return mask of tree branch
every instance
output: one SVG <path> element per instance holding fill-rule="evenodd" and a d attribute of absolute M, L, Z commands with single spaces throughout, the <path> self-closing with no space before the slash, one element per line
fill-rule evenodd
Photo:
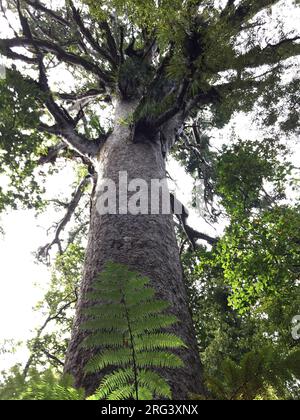
<path fill-rule="evenodd" d="M 76 9 L 72 1 L 70 3 L 74 20 L 76 23 L 81 32 L 89 43 L 92 48 L 98 53 L 106 60 L 110 62 L 115 68 L 117 63 L 115 60 L 115 57 L 109 54 L 109 53 L 105 48 L 101 47 L 97 40 L 95 39 L 89 29 L 86 28 L 80 14 L 78 9 Z"/>
<path fill-rule="evenodd" d="M 189 85 L 189 80 L 185 79 L 180 86 L 179 89 L 176 100 L 173 106 L 159 117 L 155 122 L 155 128 L 157 129 L 167 122 L 177 114 L 182 108 L 184 101 Z"/>
<path fill-rule="evenodd" d="M 177 199 L 172 192 L 170 195 L 170 201 L 173 214 L 176 216 L 179 222 L 179 226 L 184 233 L 185 233 L 187 238 L 195 250 L 197 246 L 196 244 L 196 240 L 203 240 L 213 246 L 218 242 L 218 238 L 213 238 L 206 234 L 201 233 L 192 228 L 188 223 L 189 213 L 185 206 Z M 180 208 L 182 211 L 177 212 Z"/>
<path fill-rule="evenodd" d="M 102 28 L 103 29 L 105 33 L 108 46 L 111 52 L 112 58 L 113 58 L 115 63 L 117 64 L 120 63 L 121 59 L 120 61 L 121 58 L 119 54 L 117 45 L 113 35 L 109 26 L 107 22 L 106 21 L 102 21 L 100 24 L 100 28 Z"/>
<path fill-rule="evenodd" d="M 37 333 L 32 349 L 31 354 L 25 366 L 23 372 L 23 376 L 25 380 L 27 376 L 31 365 L 33 361 L 35 353 L 38 349 L 39 341 L 42 335 L 42 334 L 50 322 L 54 321 L 59 318 L 62 314 L 74 304 L 77 302 L 77 298 L 73 300 L 69 302 L 68 302 L 58 309 L 57 313 L 54 315 L 49 315 L 42 326 L 38 329 Z"/>
<path fill-rule="evenodd" d="M 59 59 L 59 60 L 69 64 L 79 66 L 83 68 L 87 71 L 97 76 L 103 85 L 111 83 L 111 78 L 108 72 L 102 69 L 97 65 L 86 59 L 80 56 L 73 53 L 68 52 L 59 45 L 49 41 L 36 38 L 33 37 L 31 40 L 26 37 L 17 37 L 19 38 L 0 39 L 0 50 L 3 55 L 7 56 L 8 52 L 10 55 L 13 53 L 12 48 L 19 47 L 36 47 L 40 49 L 43 53 L 51 53 Z"/>
<path fill-rule="evenodd" d="M 58 223 L 53 241 L 45 246 L 39 249 L 38 254 L 38 259 L 47 259 L 50 251 L 54 245 L 58 246 L 60 254 L 64 253 L 63 252 L 60 236 L 71 219 L 84 194 L 86 188 L 90 180 L 90 175 L 83 179 L 75 192 L 71 201 L 67 206 L 67 211 L 65 215 L 62 220 Z"/>
<path fill-rule="evenodd" d="M 48 163 L 55 163 L 55 162 L 58 157 L 60 152 L 66 149 L 67 149 L 67 145 L 63 142 L 61 142 L 56 145 L 48 148 L 47 155 L 41 156 L 38 162 L 39 165 L 44 165 Z"/>
<path fill-rule="evenodd" d="M 300 55 L 300 43 L 294 42 L 300 40 L 300 36 L 295 36 L 294 38 L 284 39 L 277 43 L 273 45 L 269 45 L 263 49 L 258 46 L 254 48 L 245 54 L 237 57 L 234 64 L 230 69 L 237 69 L 250 67 L 253 68 L 265 65 L 271 65 L 295 56 Z"/>
<path fill-rule="evenodd" d="M 98 153 L 106 137 L 101 138 L 92 140 L 88 140 L 87 138 L 80 134 L 76 132 L 72 126 L 67 126 L 67 123 L 63 122 L 63 126 L 53 125 L 55 126 L 49 126 L 43 123 L 39 123 L 38 130 L 44 132 L 55 135 L 61 137 L 65 144 L 81 156 L 91 161 Z M 57 114 L 50 111 L 55 118 L 61 118 L 61 113 Z"/>
<path fill-rule="evenodd" d="M 36 10 L 43 12 L 48 15 L 63 26 L 69 26 L 69 22 L 61 16 L 56 13 L 52 10 L 48 9 L 46 6 L 39 2 L 39 0 L 24 0 L 27 5 L 30 6 Z"/>
<path fill-rule="evenodd" d="M 63 362 L 54 355 L 50 353 L 50 352 L 45 349 L 40 350 L 45 354 L 47 358 L 55 362 L 56 364 L 61 366 L 64 367 L 64 362 Z"/>
<path fill-rule="evenodd" d="M 240 3 L 236 9 L 234 5 L 234 0 L 228 0 L 227 4 L 221 13 L 221 17 L 227 19 L 228 23 L 229 23 L 233 26 L 240 28 L 245 21 L 249 20 L 266 8 L 276 4 L 280 0 L 263 0 L 255 1 L 245 0 Z"/>

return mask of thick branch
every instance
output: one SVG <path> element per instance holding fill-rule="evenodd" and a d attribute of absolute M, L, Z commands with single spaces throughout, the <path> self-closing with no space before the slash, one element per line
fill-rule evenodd
<path fill-rule="evenodd" d="M 218 238 L 213 238 L 206 234 L 201 233 L 190 227 L 188 223 L 189 213 L 185 206 L 177 199 L 172 192 L 170 195 L 170 200 L 172 211 L 176 216 L 179 221 L 179 227 L 183 230 L 187 237 L 187 238 L 192 245 L 195 250 L 196 248 L 196 240 L 203 240 L 213 246 L 218 242 Z M 178 212 L 179 208 L 181 211 Z"/>
<path fill-rule="evenodd" d="M 272 45 L 269 44 L 266 48 L 256 47 L 251 50 L 245 54 L 237 57 L 236 61 L 232 68 L 233 69 L 238 69 L 250 67 L 257 67 L 265 65 L 272 65 L 284 60 L 285 60 L 294 56 L 300 55 L 300 43 L 294 42 L 300 40 L 299 36 L 289 39 L 284 39 L 276 44 Z"/>
<path fill-rule="evenodd" d="M 103 29 L 105 33 L 108 46 L 110 50 L 112 56 L 116 64 L 117 62 L 117 65 L 120 61 L 120 56 L 119 54 L 117 45 L 115 40 L 108 23 L 106 21 L 102 21 L 100 24 L 100 28 L 102 28 Z"/>
<path fill-rule="evenodd" d="M 107 84 L 111 82 L 111 79 L 109 73 L 102 69 L 97 65 L 86 59 L 81 56 L 66 51 L 59 45 L 53 42 L 36 38 L 34 38 L 31 40 L 25 37 L 20 37 L 18 38 L 4 39 L 0 39 L 0 50 L 3 55 L 12 54 L 12 48 L 19 47 L 35 47 L 40 49 L 44 53 L 51 53 L 56 56 L 59 60 L 69 64 L 79 66 L 83 68 L 87 71 L 97 76 L 103 84 Z"/>
<path fill-rule="evenodd" d="M 183 108 L 185 96 L 187 92 L 189 86 L 189 82 L 186 78 L 180 86 L 179 89 L 176 100 L 173 106 L 159 117 L 156 121 L 155 124 L 155 128 L 157 129 L 177 115 L 181 110 Z"/>
<path fill-rule="evenodd" d="M 187 224 L 185 224 L 185 231 L 188 237 L 193 239 L 193 241 L 197 240 L 201 240 L 205 241 L 212 246 L 216 245 L 217 244 L 219 240 L 208 235 L 197 231 Z"/>
<path fill-rule="evenodd" d="M 53 10 L 48 9 L 48 8 L 37 0 L 24 0 L 26 4 L 30 6 L 36 10 L 43 12 L 52 18 L 59 23 L 64 26 L 69 26 L 69 22 L 61 16 L 53 11 Z"/>
<path fill-rule="evenodd" d="M 56 109 L 53 109 L 52 107 L 48 108 L 55 119 L 58 119 L 60 125 L 49 126 L 43 123 L 39 124 L 38 129 L 42 132 L 46 132 L 61 137 L 65 143 L 69 147 L 80 155 L 91 160 L 96 156 L 100 149 L 104 139 L 94 140 L 89 140 L 85 137 L 75 131 L 71 124 L 69 126 L 64 120 L 61 124 L 62 112 L 59 108 L 59 114 Z"/>
<path fill-rule="evenodd" d="M 48 148 L 47 155 L 41 156 L 38 163 L 40 164 L 38 165 L 43 165 L 49 163 L 55 163 L 59 155 L 59 153 L 67 148 L 67 145 L 63 142 L 61 142 L 54 146 Z"/>
<path fill-rule="evenodd" d="M 18 53 L 12 50 L 8 43 L 7 43 L 5 39 L 0 39 L 0 53 L 4 56 L 10 59 L 22 61 L 29 64 L 37 64 L 37 59 L 34 57 L 30 57 L 23 54 Z"/>
<path fill-rule="evenodd" d="M 50 127 L 44 124 L 40 124 L 39 130 L 62 136 L 68 145 L 82 156 L 91 160 L 97 155 L 100 145 L 98 141 L 91 141 L 86 138 L 75 131 L 76 123 L 65 110 L 59 107 L 54 100 L 52 94 L 48 85 L 48 81 L 42 57 L 40 57 L 39 66 L 40 75 L 39 86 L 45 93 L 47 96 L 45 103 L 48 109 L 56 121 L 57 125 Z"/>
<path fill-rule="evenodd" d="M 48 359 L 54 361 L 56 365 L 60 365 L 60 366 L 64 367 L 64 362 L 63 362 L 54 355 L 50 353 L 50 352 L 45 349 L 40 350 L 45 354 Z"/>
<path fill-rule="evenodd" d="M 246 0 L 242 1 L 236 9 L 234 5 L 234 0 L 228 0 L 227 4 L 221 13 L 221 17 L 226 18 L 229 23 L 233 26 L 241 27 L 243 23 L 249 20 L 263 10 L 279 2 L 279 0 L 262 0 L 252 1 Z"/>
<path fill-rule="evenodd" d="M 245 80 L 238 80 L 218 85 L 217 84 L 213 86 L 206 92 L 201 92 L 189 101 L 186 108 L 185 113 L 186 117 L 194 109 L 198 107 L 202 107 L 206 105 L 215 104 L 219 103 L 227 94 L 235 90 L 237 91 L 242 90 L 253 89 L 258 88 L 264 84 L 264 80 L 247 79 Z"/>

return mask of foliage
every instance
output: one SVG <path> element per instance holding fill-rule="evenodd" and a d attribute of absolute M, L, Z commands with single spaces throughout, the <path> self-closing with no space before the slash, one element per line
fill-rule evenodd
<path fill-rule="evenodd" d="M 219 156 L 216 165 L 216 193 L 221 197 L 221 203 L 225 208 L 227 213 L 233 218 L 241 216 L 245 217 L 256 209 L 261 209 L 269 206 L 285 198 L 285 193 L 288 177 L 291 173 L 292 169 L 292 165 L 287 161 L 286 157 L 281 160 L 281 155 L 287 155 L 286 147 L 272 139 L 264 139 L 263 143 L 260 141 L 243 141 L 239 140 L 235 143 L 229 146 L 225 146 Z"/>
<path fill-rule="evenodd" d="M 230 304 L 242 313 L 249 309 L 258 299 L 270 296 L 283 295 L 291 289 L 298 287 L 300 261 L 299 246 L 299 230 L 300 226 L 299 209 L 286 206 L 283 206 L 264 211 L 260 216 L 242 220 L 238 223 L 234 220 L 212 254 L 208 253 L 207 258 L 202 259 L 199 269 L 201 273 L 210 265 L 219 267 L 223 272 L 226 284 L 231 288 Z"/>
<path fill-rule="evenodd" d="M 71 243 L 63 254 L 57 256 L 53 267 L 51 281 L 47 291 L 41 301 L 37 303 L 34 309 L 42 315 L 44 321 L 41 327 L 37 328 L 35 337 L 27 342 L 27 346 L 30 352 L 29 367 L 43 370 L 49 366 L 59 372 L 61 372 L 70 337 L 70 332 L 73 324 L 73 320 L 75 305 L 77 301 L 77 291 L 81 277 L 83 260 L 84 260 L 84 248 L 80 245 L 76 243 Z"/>
<path fill-rule="evenodd" d="M 73 381 L 71 377 L 67 376 L 62 377 L 53 372 L 51 369 L 41 372 L 35 369 L 31 369 L 27 379 L 25 379 L 20 366 L 13 367 L 9 373 L 4 375 L 4 380 L 0 385 L 0 400 L 84 400 L 85 398 L 84 390 L 80 389 L 76 390 L 73 386 Z"/>
<path fill-rule="evenodd" d="M 292 285 L 280 294 L 270 294 L 266 297 L 259 295 L 249 311 L 244 314 L 229 305 L 228 300 L 231 294 L 231 288 L 227 283 L 221 268 L 210 265 L 201 276 L 197 270 L 198 262 L 203 258 L 207 258 L 208 251 L 200 248 L 195 255 L 187 253 L 183 259 L 186 279 L 190 287 L 190 298 L 201 356 L 205 371 L 206 383 L 211 392 L 210 399 L 299 399 L 299 393 L 299 359 L 298 341 L 292 339 L 291 328 L 291 321 L 294 315 L 299 310 L 300 296 L 298 288 Z"/>
<path fill-rule="evenodd" d="M 62 379 L 57 378 L 57 376 L 51 371 L 47 371 L 41 375 L 37 377 L 33 377 L 29 383 L 26 383 L 26 387 L 24 391 L 21 395 L 21 400 L 84 400 L 85 393 L 83 389 L 78 390 L 74 388 L 73 383 L 73 379 L 65 375 Z"/>
<path fill-rule="evenodd" d="M 288 356 L 283 357 L 279 354 L 271 346 L 257 351 L 253 351 L 246 354 L 242 358 L 240 364 L 238 364 L 229 359 L 224 360 L 218 373 L 218 377 L 208 377 L 207 382 L 209 389 L 214 397 L 219 400 L 274 400 L 281 399 L 286 397 L 286 384 L 299 379 L 300 351 L 298 350 L 291 352 Z"/>
<path fill-rule="evenodd" d="M 89 331 L 90 335 L 82 342 L 85 348 L 99 349 L 99 353 L 89 361 L 86 367 L 86 373 L 95 373 L 112 366 L 113 371 L 104 378 L 99 389 L 92 398 L 117 400 L 124 399 L 151 399 L 155 396 L 158 397 L 171 398 L 171 390 L 169 385 L 161 375 L 157 372 L 155 368 L 178 368 L 183 366 L 182 360 L 171 351 L 185 346 L 181 339 L 166 330 L 178 321 L 174 316 L 164 313 L 169 306 L 166 302 L 156 299 L 154 289 L 149 286 L 149 280 L 129 270 L 126 266 L 109 262 L 94 286 L 94 291 L 89 294 L 90 302 L 94 304 L 84 312 L 91 318 L 83 324 L 82 328 Z"/>
<path fill-rule="evenodd" d="M 42 137 L 35 130 L 40 113 L 39 104 L 41 100 L 41 94 L 29 79 L 24 78 L 17 70 L 7 70 L 6 78 L 0 81 L 0 176 L 5 175 L 5 182 L 3 187 L 0 187 L 0 212 L 7 206 L 16 209 L 21 205 L 30 208 L 40 208 L 43 204 L 41 195 L 43 192 L 43 187 L 37 182 L 34 170 L 37 166 L 37 157 L 42 146 Z"/>
<path fill-rule="evenodd" d="M 183 366 L 182 360 L 170 350 L 177 350 L 186 347 L 181 339 L 167 330 L 177 321 L 176 317 L 164 313 L 169 305 L 165 302 L 155 299 L 155 292 L 149 285 L 149 280 L 130 271 L 124 265 L 109 263 L 100 276 L 91 293 L 92 301 L 96 304 L 85 310 L 90 319 L 82 327 L 90 332 L 82 345 L 87 348 L 100 350 L 98 354 L 89 361 L 86 367 L 86 373 L 94 373 L 106 367 L 113 367 L 113 372 L 104 377 L 98 390 L 88 399 L 92 400 L 109 399 L 151 399 L 155 396 L 166 398 L 172 398 L 170 386 L 156 368 L 179 368 Z M 84 399 L 84 391 L 75 389 L 71 378 L 67 376 L 62 376 L 51 369 L 41 372 L 35 367 L 31 367 L 25 377 L 20 366 L 15 366 L 9 373 L 4 374 L 4 380 L 0 386 L 0 399 L 38 400 L 79 400 Z M 42 346 L 45 338 L 38 337 L 38 346 Z M 36 348 L 35 357 L 41 358 Z M 49 349 L 49 343 L 44 347 Z"/>

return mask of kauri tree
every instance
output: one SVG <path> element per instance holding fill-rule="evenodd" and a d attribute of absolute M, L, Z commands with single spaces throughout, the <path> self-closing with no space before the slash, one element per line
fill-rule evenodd
<path fill-rule="evenodd" d="M 293 69 L 300 51 L 299 35 L 278 18 L 280 8 L 297 9 L 297 2 L 234 0 L 147 0 L 143 1 L 111 0 L 60 1 L 55 5 L 51 1 L 27 0 L 1 1 L 2 19 L 7 21 L 7 32 L 0 40 L 0 54 L 6 58 L 6 76 L 0 83 L 0 173 L 5 173 L 7 180 L 5 188 L 0 189 L 0 208 L 24 206 L 39 209 L 43 208 L 43 182 L 62 160 L 79 166 L 77 173 L 78 183 L 70 203 L 55 203 L 66 209 L 66 215 L 58 225 L 53 242 L 38 252 L 39 259 L 47 257 L 51 248 L 57 244 L 60 254 L 65 254 L 60 235 L 74 214 L 78 225 L 70 234 L 69 242 L 73 242 L 89 228 L 83 278 L 75 284 L 77 309 L 63 371 L 72 375 L 78 387 L 92 395 L 108 372 L 105 368 L 97 374 L 86 375 L 85 367 L 95 351 L 81 346 L 88 334 L 82 327 L 93 283 L 109 261 L 125 265 L 149 279 L 158 299 L 169 303 L 170 313 L 182 322 L 169 326 L 168 332 L 181 339 L 185 345 L 177 351 L 184 365 L 177 370 L 165 369 L 163 376 L 170 386 L 174 399 L 184 399 L 191 395 L 205 395 L 198 345 L 181 264 L 173 214 L 130 214 L 118 209 L 117 214 L 98 214 L 97 203 L 104 179 L 111 179 L 119 188 L 119 172 L 126 172 L 129 180 L 142 179 L 150 186 L 152 180 L 163 180 L 167 177 L 166 161 L 171 153 L 196 180 L 203 180 L 206 216 L 212 222 L 226 212 L 231 226 L 220 241 L 193 229 L 187 223 L 185 213 L 178 217 L 184 238 L 180 253 L 195 252 L 199 239 L 213 246 L 213 252 L 195 254 L 196 263 L 189 266 L 202 278 L 224 279 L 231 304 L 241 313 L 261 295 L 287 285 L 291 268 L 296 270 L 292 282 L 298 278 L 299 257 L 295 229 L 285 229 L 284 222 L 287 218 L 299 228 L 299 210 L 281 206 L 285 191 L 284 184 L 293 170 L 285 162 L 286 150 L 279 137 L 283 131 L 287 136 L 299 129 L 299 82 Z M 269 137 L 245 143 L 232 139 L 233 144 L 216 152 L 210 143 L 210 131 L 226 126 L 238 111 L 257 113 L 256 126 L 269 127 Z M 81 202 L 88 208 L 88 221 L 78 211 Z M 289 243 L 279 246 L 277 240 L 282 231 Z M 271 191 L 266 191 L 266 183 L 272 184 Z M 62 314 L 69 306 L 61 306 Z M 36 340 L 32 350 L 39 348 Z M 58 293 L 56 307 L 59 312 Z"/>

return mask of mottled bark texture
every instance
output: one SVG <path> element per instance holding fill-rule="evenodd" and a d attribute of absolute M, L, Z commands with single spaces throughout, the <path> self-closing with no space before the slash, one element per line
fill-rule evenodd
<path fill-rule="evenodd" d="M 65 370 L 75 377 L 77 386 L 84 387 L 88 394 L 92 393 L 99 384 L 101 375 L 84 375 L 84 366 L 93 353 L 80 348 L 80 344 L 86 334 L 79 329 L 83 319 L 82 309 L 87 303 L 86 294 L 107 261 L 112 261 L 125 264 L 140 273 L 149 277 L 157 293 L 158 298 L 169 301 L 173 312 L 181 322 L 172 328 L 173 332 L 181 337 L 189 348 L 179 351 L 186 366 L 181 369 L 164 370 L 163 374 L 172 387 L 174 399 L 187 399 L 190 393 L 202 394 L 202 372 L 195 335 L 188 303 L 187 291 L 184 283 L 172 215 L 99 215 L 96 208 L 96 196 L 92 209 L 90 230 L 82 285 L 72 337 L 67 356 Z M 162 153 L 160 141 L 147 141 L 147 132 L 140 138 L 133 138 L 131 129 L 122 122 L 132 111 L 132 104 L 124 104 L 117 106 L 115 130 L 102 149 L 99 156 L 98 169 L 98 184 L 104 178 L 113 179 L 118 185 L 119 171 L 127 171 L 129 181 L 138 177 L 150 183 L 151 179 L 162 179 L 166 177 L 165 160 Z"/>

